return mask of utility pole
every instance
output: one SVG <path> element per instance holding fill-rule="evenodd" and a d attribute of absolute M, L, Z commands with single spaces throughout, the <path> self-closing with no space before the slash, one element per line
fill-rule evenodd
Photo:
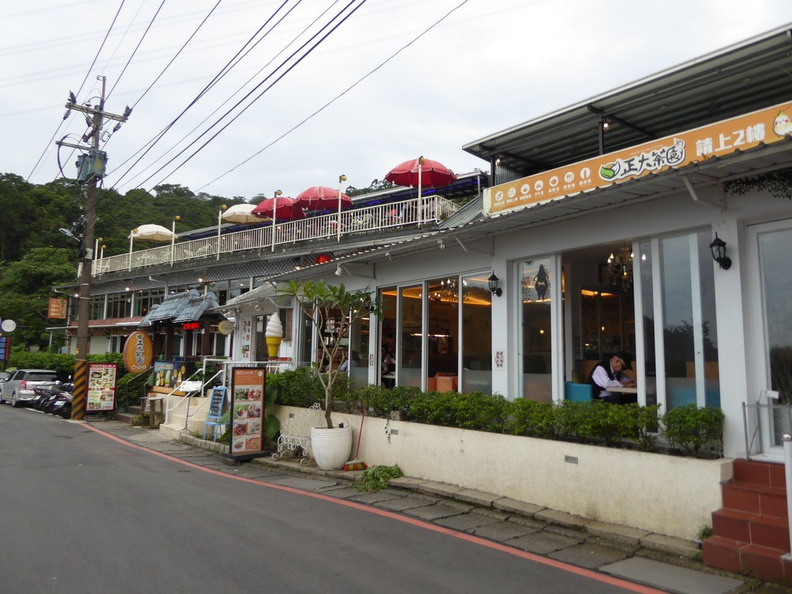
<path fill-rule="evenodd" d="M 72 93 L 66 105 L 67 109 L 82 112 L 90 123 L 90 129 L 82 138 L 83 142 L 91 141 L 90 147 L 60 142 L 56 144 L 84 151 L 77 160 L 78 172 L 77 181 L 82 184 L 85 197 L 85 226 L 78 258 L 82 266 L 80 277 L 77 329 L 77 350 L 75 362 L 73 397 L 71 419 L 81 420 L 85 417 L 88 383 L 88 360 L 90 337 L 91 288 L 94 256 L 93 249 L 98 183 L 105 175 L 107 156 L 99 147 L 103 123 L 105 118 L 118 121 L 115 130 L 128 119 L 131 110 L 127 107 L 123 115 L 116 115 L 104 111 L 106 78 L 98 75 L 97 79 L 102 81 L 102 88 L 99 106 L 78 105 Z M 64 120 L 70 114 L 67 110 Z"/>

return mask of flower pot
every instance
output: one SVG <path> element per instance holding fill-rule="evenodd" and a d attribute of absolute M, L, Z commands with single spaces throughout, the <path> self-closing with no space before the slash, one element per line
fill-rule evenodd
<path fill-rule="evenodd" d="M 350 458 L 353 437 L 351 424 L 346 426 L 329 429 L 325 427 L 311 427 L 311 446 L 314 458 L 319 468 L 323 470 L 340 470 Z"/>

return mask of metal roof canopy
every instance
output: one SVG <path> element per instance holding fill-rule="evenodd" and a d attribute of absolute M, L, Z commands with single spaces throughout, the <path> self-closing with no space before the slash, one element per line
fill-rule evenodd
<path fill-rule="evenodd" d="M 600 155 L 599 135 L 602 118 L 607 118 L 610 127 L 604 134 L 604 153 L 614 151 L 784 102 L 792 96 L 792 24 L 779 28 L 640 80 L 628 85 L 464 145 L 463 150 L 491 162 L 498 158 L 504 168 L 522 177 Z M 508 182 L 511 178 L 493 180 L 493 184 Z"/>

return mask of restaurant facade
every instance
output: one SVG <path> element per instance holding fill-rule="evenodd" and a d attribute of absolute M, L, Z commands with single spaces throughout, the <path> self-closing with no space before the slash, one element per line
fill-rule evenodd
<path fill-rule="evenodd" d="M 272 283 L 229 302 L 227 312 L 246 336 L 245 328 L 264 328 L 267 314 L 277 307 L 287 322 L 280 355 L 303 365 L 315 360 L 311 330 L 289 303 L 274 302 L 278 283 L 291 278 L 315 278 L 376 291 L 386 307 L 383 319 L 364 320 L 350 337 L 348 355 L 354 361 L 353 378 L 359 383 L 410 385 L 428 389 L 477 390 L 549 402 L 573 398 L 595 364 L 620 350 L 631 354 L 639 404 L 659 404 L 662 411 L 689 404 L 720 407 L 726 416 L 724 450 L 726 456 L 782 459 L 782 434 L 790 428 L 784 406 L 792 352 L 792 322 L 786 297 L 792 278 L 785 256 L 792 247 L 792 203 L 783 173 L 792 165 L 792 89 L 781 72 L 792 64 L 786 27 L 466 145 L 464 149 L 490 162 L 492 185 L 450 217 L 421 232 L 269 279 Z M 235 345 L 234 358 L 252 350 L 241 341 Z"/>

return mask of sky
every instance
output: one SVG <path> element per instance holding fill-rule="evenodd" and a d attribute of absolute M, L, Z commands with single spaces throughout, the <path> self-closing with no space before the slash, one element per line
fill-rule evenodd
<path fill-rule="evenodd" d="M 0 125 L 6 144 L 0 156 L 0 173 L 11 173 L 37 184 L 75 175 L 78 149 L 56 145 L 56 141 L 85 146 L 86 117 L 76 110 L 63 120 L 70 91 L 80 104 L 98 105 L 104 78 L 105 111 L 116 115 L 131 107 L 129 119 L 114 133 L 115 121 L 106 120 L 100 146 L 109 156 L 104 186 L 121 192 L 175 183 L 198 193 L 255 201 L 278 190 L 291 197 L 311 186 L 338 187 L 340 174 L 348 177 L 343 187 L 365 188 L 402 162 L 422 155 L 441 162 L 459 174 L 489 168 L 487 163 L 461 149 L 466 144 L 792 22 L 792 3 L 787 0 L 462 0 L 87 0 L 29 0 L 25 3 L 4 2 L 0 8 Z"/>

